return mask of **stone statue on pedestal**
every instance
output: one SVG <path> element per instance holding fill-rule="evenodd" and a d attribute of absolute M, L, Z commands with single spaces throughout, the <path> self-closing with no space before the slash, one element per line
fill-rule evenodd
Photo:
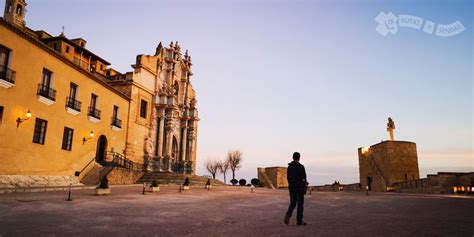
<path fill-rule="evenodd" d="M 390 140 L 392 141 L 394 140 L 394 136 L 393 131 L 395 128 L 395 124 L 391 117 L 389 117 L 388 120 L 387 126 L 387 130 L 389 133 Z"/>

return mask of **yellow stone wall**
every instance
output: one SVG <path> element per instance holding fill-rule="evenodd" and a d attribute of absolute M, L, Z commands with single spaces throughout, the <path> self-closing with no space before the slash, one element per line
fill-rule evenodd
<path fill-rule="evenodd" d="M 128 133 L 126 148 L 127 148 L 126 153 L 127 158 L 135 162 L 144 163 L 144 159 L 145 139 L 149 133 L 150 123 L 150 119 L 152 108 L 152 98 L 153 94 L 146 90 L 136 84 L 129 86 L 131 91 L 131 95 L 133 103 L 130 104 L 129 122 L 127 127 Z M 142 118 L 140 115 L 140 104 L 142 99 L 147 101 L 148 105 L 147 110 L 147 118 Z"/>
<path fill-rule="evenodd" d="M 129 102 L 126 96 L 122 96 L 105 83 L 93 79 L 84 72 L 58 58 L 62 58 L 51 49 L 42 48 L 26 39 L 26 33 L 17 32 L 3 21 L 0 25 L 0 44 L 12 50 L 14 56 L 10 58 L 10 68 L 16 71 L 16 82 L 14 86 L 7 89 L 0 86 L 0 106 L 4 106 L 3 117 L 0 126 L 0 175 L 18 174 L 31 175 L 72 175 L 83 167 L 95 156 L 97 140 L 100 135 L 105 135 L 108 140 L 107 150 L 113 149 L 121 154 L 125 148 L 127 117 Z M 56 103 L 49 106 L 37 100 L 37 88 L 41 80 L 43 67 L 53 72 L 52 88 L 57 90 Z M 75 116 L 66 112 L 65 105 L 71 81 L 79 86 L 77 100 L 82 102 L 81 113 Z M 48 121 L 45 141 L 44 145 L 32 143 L 35 122 L 35 118 L 40 118 Z M 91 93 L 98 95 L 98 107 L 101 111 L 101 121 L 97 123 L 89 122 L 87 112 L 90 101 Z M 72 151 L 61 150 L 64 126 L 74 128 Z M 122 131 L 111 130 L 111 119 L 114 105 L 120 106 L 119 117 L 122 121 Z M 17 128 L 15 121 L 17 117 L 24 117 L 27 110 L 31 111 L 32 117 Z M 90 131 L 94 131 L 95 137 L 83 145 L 82 138 L 88 136 Z"/>

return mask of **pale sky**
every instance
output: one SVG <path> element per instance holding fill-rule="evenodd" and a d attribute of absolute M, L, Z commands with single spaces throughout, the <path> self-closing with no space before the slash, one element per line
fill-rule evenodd
<path fill-rule="evenodd" d="M 257 167 L 274 166 L 286 166 L 295 150 L 300 152 L 311 184 L 323 184 L 338 180 L 342 183 L 358 182 L 358 167 L 357 148 L 374 144 L 389 138 L 386 129 L 387 117 L 391 116 L 396 124 L 395 139 L 417 142 L 419 164 L 422 177 L 440 171 L 474 171 L 473 134 L 473 1 L 252 1 L 248 0 L 222 1 L 80 0 L 27 0 L 27 26 L 35 30 L 42 29 L 57 36 L 64 24 L 66 37 L 87 39 L 87 48 L 112 63 L 112 67 L 123 72 L 130 71 L 137 54 L 153 54 L 160 40 L 166 45 L 171 41 L 178 41 L 183 49 L 189 49 L 194 63 L 192 82 L 196 90 L 201 119 L 198 136 L 197 174 L 204 174 L 204 161 L 211 158 L 223 159 L 229 149 L 240 149 L 244 154 L 243 168 L 237 172 L 237 178 L 253 178 L 257 176 Z M 414 15 L 438 24 L 448 24 L 459 21 L 466 30 L 452 37 L 441 37 L 408 27 L 398 27 L 396 34 L 388 33 L 385 37 L 375 30 L 378 24 L 374 19 L 382 11 L 396 15 Z"/>

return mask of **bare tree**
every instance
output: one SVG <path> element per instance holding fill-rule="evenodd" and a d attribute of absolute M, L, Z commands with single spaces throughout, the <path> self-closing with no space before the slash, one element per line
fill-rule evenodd
<path fill-rule="evenodd" d="M 214 180 L 217 172 L 218 172 L 219 168 L 219 162 L 218 162 L 214 160 L 207 160 L 205 164 L 205 167 L 208 172 L 212 174 L 213 178 Z"/>
<path fill-rule="evenodd" d="M 241 168 L 242 158 L 243 153 L 239 150 L 232 150 L 234 151 L 229 151 L 227 155 L 227 161 L 229 164 L 229 168 L 231 169 L 232 173 L 232 178 L 235 179 L 235 172 Z"/>
<path fill-rule="evenodd" d="M 224 185 L 226 182 L 226 174 L 229 168 L 230 168 L 230 164 L 229 164 L 228 160 L 223 160 L 225 161 L 220 161 L 218 162 L 219 166 L 218 167 L 220 172 L 223 174 L 224 178 Z"/>

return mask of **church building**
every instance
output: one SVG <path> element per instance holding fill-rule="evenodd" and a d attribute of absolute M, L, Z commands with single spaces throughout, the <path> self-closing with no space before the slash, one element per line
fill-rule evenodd
<path fill-rule="evenodd" d="M 195 175 L 198 119 L 196 94 L 191 83 L 192 62 L 188 50 L 183 54 L 178 42 L 171 42 L 167 48 L 160 43 L 152 55 L 138 55 L 130 72 L 122 73 L 110 67 L 109 62 L 86 48 L 87 42 L 84 38 L 68 38 L 64 33 L 54 36 L 42 30 L 34 30 L 27 27 L 25 17 L 27 4 L 25 0 L 6 0 L 4 14 L 0 21 L 0 187 L 8 187 L 38 185 L 65 185 L 72 181 L 77 183 L 95 171 L 103 178 L 111 171 L 105 167 L 116 167 L 136 173 L 162 172 Z"/>

